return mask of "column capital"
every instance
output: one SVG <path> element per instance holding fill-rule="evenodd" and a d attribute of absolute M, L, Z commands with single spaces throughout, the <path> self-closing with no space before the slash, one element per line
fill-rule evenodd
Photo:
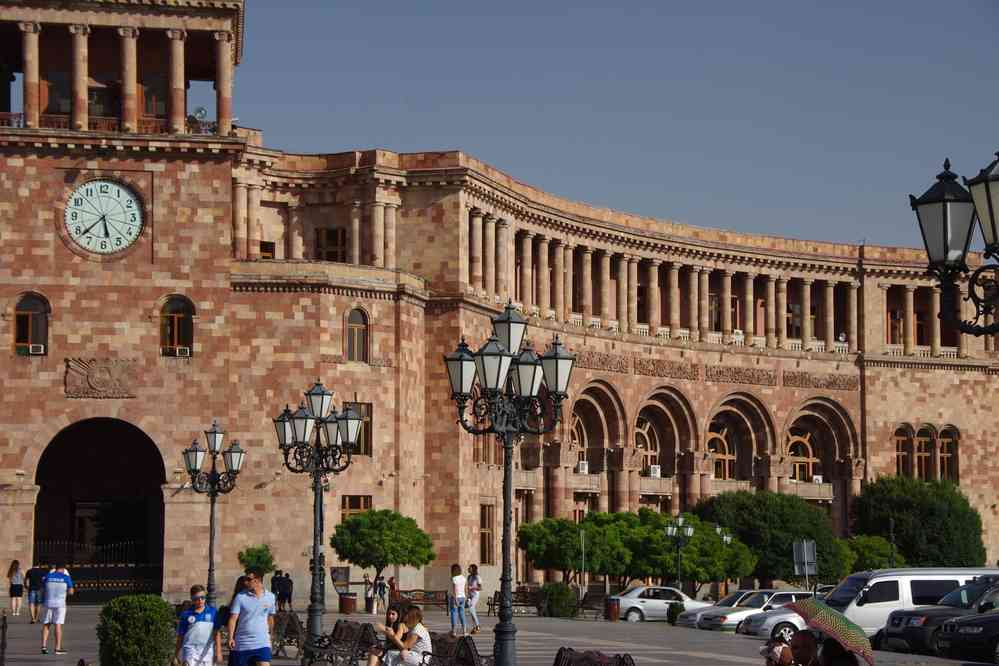
<path fill-rule="evenodd" d="M 41 24 L 36 22 L 19 22 L 18 25 L 19 30 L 26 33 L 30 33 L 35 34 L 40 33 L 41 29 Z"/>
<path fill-rule="evenodd" d="M 384 202 L 384 205 L 388 208 L 393 209 L 397 209 L 401 207 L 401 204 L 396 202 Z"/>
<path fill-rule="evenodd" d="M 632 264 L 637 264 L 641 261 L 641 257 L 640 257 L 636 255 L 626 255 L 629 263 Z"/>
<path fill-rule="evenodd" d="M 856 290 L 860 286 L 858 282 L 852 280 L 848 280 L 848 281 L 841 282 L 850 289 Z"/>
<path fill-rule="evenodd" d="M 247 187 L 247 183 L 243 181 L 234 178 L 233 183 L 234 187 L 239 188 L 245 188 Z"/>
<path fill-rule="evenodd" d="M 754 280 L 758 277 L 758 273 L 750 271 L 744 271 L 745 278 Z"/>
<path fill-rule="evenodd" d="M 245 185 L 250 189 L 253 190 L 259 190 L 263 189 L 263 186 L 259 184 L 253 183 L 249 183 Z"/>
<path fill-rule="evenodd" d="M 548 244 L 550 243 L 552 239 L 546 236 L 540 234 L 536 234 L 539 244 Z"/>
<path fill-rule="evenodd" d="M 187 36 L 186 30 L 173 28 L 165 30 L 168 39 L 173 40 L 181 41 L 186 40 Z"/>
<path fill-rule="evenodd" d="M 930 288 L 932 294 L 939 296 L 940 295 L 942 291 L 940 287 L 935 285 Z"/>
<path fill-rule="evenodd" d="M 908 292 L 913 292 L 917 289 L 917 285 L 907 284 L 905 286 L 904 284 L 904 289 Z"/>
<path fill-rule="evenodd" d="M 497 223 L 497 217 L 492 213 L 488 211 L 482 211 L 483 221 L 486 223 Z"/>
<path fill-rule="evenodd" d="M 814 282 L 814 278 L 800 278 L 802 284 L 806 286 L 811 286 Z"/>
<path fill-rule="evenodd" d="M 227 42 L 231 42 L 233 39 L 233 33 L 229 31 L 215 31 L 212 33 L 214 41 Z"/>
<path fill-rule="evenodd" d="M 91 29 L 89 25 L 83 24 L 70 24 L 68 27 L 69 32 L 74 35 L 88 35 L 91 33 Z"/>
<path fill-rule="evenodd" d="M 594 251 L 592 247 L 588 246 L 582 246 L 581 248 L 582 252 L 586 255 L 592 255 Z"/>
<path fill-rule="evenodd" d="M 659 267 L 665 262 L 661 259 L 655 258 L 649 258 L 648 260 L 652 266 Z"/>
<path fill-rule="evenodd" d="M 138 38 L 139 34 L 139 29 L 135 27 L 125 26 L 127 27 L 119 27 L 117 30 L 118 35 L 124 38 L 129 38 L 133 39 Z"/>
<path fill-rule="evenodd" d="M 471 216 L 480 217 L 480 218 L 484 216 L 483 212 L 480 208 L 473 206 L 469 207 L 469 212 Z"/>
<path fill-rule="evenodd" d="M 522 238 L 525 239 L 529 240 L 534 238 L 534 237 L 538 235 L 534 232 L 529 230 L 524 230 L 522 234 Z"/>
<path fill-rule="evenodd" d="M 352 208 L 357 209 L 361 208 L 362 204 L 363 203 L 359 200 L 353 200 L 352 203 Z"/>
<path fill-rule="evenodd" d="M 726 268 L 721 270 L 722 275 L 727 278 L 731 278 L 734 274 L 734 271 L 730 269 Z"/>
<path fill-rule="evenodd" d="M 678 273 L 682 266 L 682 264 L 678 261 L 674 260 L 669 262 L 669 271 Z"/>
<path fill-rule="evenodd" d="M 511 226 L 511 224 L 509 220 L 505 218 L 493 216 L 497 225 L 502 228 L 507 228 Z"/>
<path fill-rule="evenodd" d="M 565 239 L 556 237 L 552 239 L 552 243 L 558 248 L 563 248 L 567 246 Z"/>
<path fill-rule="evenodd" d="M 789 278 L 784 277 L 779 275 L 776 279 L 777 287 L 782 289 L 786 288 L 787 284 L 788 284 Z M 771 280 L 773 277 L 771 275 Z"/>
<path fill-rule="evenodd" d="M 371 201 L 366 203 L 367 207 L 372 207 L 385 206 L 384 202 L 378 201 Z"/>

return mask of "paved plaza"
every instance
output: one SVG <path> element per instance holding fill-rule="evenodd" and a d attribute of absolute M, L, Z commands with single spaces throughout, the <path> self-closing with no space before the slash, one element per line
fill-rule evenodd
<path fill-rule="evenodd" d="M 742 636 L 671 627 L 663 623 L 630 624 L 623 622 L 612 624 L 603 621 L 558 619 L 518 616 L 517 654 L 519 666 L 550 666 L 558 647 L 565 645 L 580 649 L 599 650 L 606 653 L 630 652 L 638 666 L 667 664 L 718 665 L 762 665 L 763 661 L 758 652 L 761 640 Z M 65 643 L 68 654 L 64 656 L 41 655 L 39 651 L 39 626 L 27 624 L 27 617 L 11 618 L 8 637 L 7 664 L 14 666 L 41 664 L 76 666 L 82 657 L 88 665 L 97 664 L 97 646 L 95 628 L 99 611 L 98 606 L 75 606 L 70 608 Z M 949 664 L 953 666 L 975 663 L 877 651 L 877 664 L 912 666 L 926 664 Z M 481 653 L 492 653 L 495 617 L 483 618 L 485 630 L 475 638 Z M 448 619 L 443 613 L 429 612 L 427 625 L 434 631 L 448 630 Z M 355 620 L 374 621 L 375 617 L 358 614 L 350 617 Z M 324 625 L 329 629 L 338 615 L 329 614 Z M 297 664 L 296 659 L 276 659 L 275 664 Z"/>

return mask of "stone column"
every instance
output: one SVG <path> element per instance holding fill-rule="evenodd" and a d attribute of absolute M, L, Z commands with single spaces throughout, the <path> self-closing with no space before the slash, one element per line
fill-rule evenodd
<path fill-rule="evenodd" d="M 670 337 L 675 339 L 681 326 L 680 307 L 679 273 L 680 267 L 679 263 L 674 261 L 670 263 L 668 274 L 669 321 L 670 331 Z"/>
<path fill-rule="evenodd" d="M 72 86 L 71 129 L 85 131 L 89 129 L 88 110 L 88 80 L 89 76 L 88 57 L 88 37 L 91 31 L 88 25 L 75 24 L 68 27 L 72 37 Z"/>
<path fill-rule="evenodd" d="M 722 273 L 722 292 L 719 301 L 719 305 L 721 313 L 722 325 L 723 342 L 727 344 L 731 342 L 733 327 L 731 306 L 732 298 L 732 272 L 725 269 Z"/>
<path fill-rule="evenodd" d="M 915 340 L 914 329 L 914 299 L 915 285 L 904 285 L 904 301 L 903 324 L 903 354 L 910 357 L 914 352 L 914 344 Z"/>
<path fill-rule="evenodd" d="M 384 268 L 384 243 L 385 233 L 384 210 L 384 202 L 370 202 L 371 216 L 371 240 L 370 257 L 372 266 L 380 268 Z"/>
<path fill-rule="evenodd" d="M 659 273 L 661 261 L 653 258 L 648 264 L 647 283 L 647 299 L 646 299 L 648 311 L 647 316 L 649 326 L 650 336 L 654 337 L 658 334 L 658 330 L 661 326 L 661 298 L 659 284 Z"/>
<path fill-rule="evenodd" d="M 629 473 L 627 469 L 614 470 L 614 502 L 611 508 L 616 512 L 625 512 L 629 511 L 628 500 L 629 493 L 628 478 Z"/>
<path fill-rule="evenodd" d="M 568 320 L 565 302 L 565 244 L 563 240 L 559 239 L 554 239 L 554 265 L 553 269 L 554 283 L 553 288 L 555 317 L 557 322 L 563 322 Z"/>
<path fill-rule="evenodd" d="M 217 31 L 213 33 L 216 43 L 216 78 L 215 82 L 217 115 L 217 131 L 220 136 L 228 136 L 232 130 L 232 77 L 233 73 L 232 58 L 232 46 L 233 34 L 228 31 Z"/>
<path fill-rule="evenodd" d="M 165 31 L 170 41 L 169 103 L 169 124 L 171 133 L 186 133 L 186 88 L 185 65 L 185 46 L 187 33 L 183 30 L 172 29 Z"/>
<path fill-rule="evenodd" d="M 520 289 L 520 300 L 522 304 L 524 312 L 529 316 L 533 303 L 533 244 L 534 234 L 531 232 L 524 232 L 521 236 L 520 240 L 521 244 L 521 266 Z"/>
<path fill-rule="evenodd" d="M 941 292 L 939 287 L 935 286 L 931 288 L 931 310 L 930 314 L 931 318 L 931 356 L 936 357 L 940 356 L 941 338 L 941 330 L 939 314 L 940 312 L 940 298 Z"/>
<path fill-rule="evenodd" d="M 702 340 L 706 340 L 710 329 L 709 318 L 709 281 L 711 270 L 706 268 L 701 268 L 699 274 L 699 327 Z"/>
<path fill-rule="evenodd" d="M 601 256 L 600 284 L 601 306 L 600 316 L 601 320 L 601 326 L 606 329 L 611 321 L 610 298 L 610 285 L 611 255 L 609 251 L 603 250 Z"/>
<path fill-rule="evenodd" d="M 501 301 L 505 301 L 510 297 L 509 252 L 509 221 L 505 219 L 496 219 L 496 261 L 497 265 L 495 269 L 496 273 L 496 290 Z"/>
<path fill-rule="evenodd" d="M 305 207 L 302 205 L 292 205 L 288 207 L 289 223 L 289 236 L 290 240 L 288 250 L 288 258 L 295 260 L 304 260 L 304 211 Z"/>
<path fill-rule="evenodd" d="M 494 303 L 497 291 L 496 282 L 496 257 L 497 251 L 496 228 L 496 219 L 493 215 L 486 213 L 483 218 L 484 225 L 483 230 L 484 241 L 483 258 L 483 274 L 484 288 L 487 299 L 490 303 Z"/>
<path fill-rule="evenodd" d="M 699 278 L 700 268 L 691 266 L 688 275 L 688 287 L 689 291 L 688 302 L 688 321 L 690 340 L 692 342 L 696 342 L 700 339 L 699 328 L 699 319 L 698 312 L 700 299 L 699 298 Z"/>
<path fill-rule="evenodd" d="M 589 327 L 591 317 L 593 316 L 592 263 L 592 248 L 584 246 L 582 258 L 582 310 L 584 317 L 584 327 Z"/>
<path fill-rule="evenodd" d="M 566 243 L 563 250 L 564 256 L 565 271 L 564 280 L 564 300 L 565 306 L 564 321 L 569 321 L 577 306 L 574 302 L 574 245 L 570 243 Z"/>
<path fill-rule="evenodd" d="M 483 249 L 483 216 L 482 211 L 476 208 L 472 208 L 469 213 L 470 237 L 470 253 L 469 257 L 470 269 L 470 286 L 475 295 L 480 295 L 483 290 L 483 267 L 482 263 Z"/>
<path fill-rule="evenodd" d="M 778 348 L 783 349 L 787 349 L 787 293 L 788 279 L 780 277 L 777 280 L 776 318 L 777 340 Z"/>
<path fill-rule="evenodd" d="M 743 318 L 742 327 L 745 339 L 746 346 L 752 346 L 754 341 L 755 329 L 755 295 L 754 288 L 756 275 L 752 273 L 746 273 L 743 279 Z"/>
<path fill-rule="evenodd" d="M 120 37 L 122 93 L 121 98 L 121 129 L 125 132 L 134 132 L 138 130 L 137 83 L 137 41 L 139 30 L 133 27 L 118 28 L 118 33 Z"/>
<path fill-rule="evenodd" d="M 260 259 L 260 241 L 261 241 L 259 220 L 261 193 L 261 186 L 256 184 L 250 184 L 248 194 L 247 234 L 248 242 L 247 259 Z"/>
<path fill-rule="evenodd" d="M 827 279 L 824 283 L 824 303 L 823 307 L 824 323 L 824 339 L 827 353 L 833 353 L 836 339 L 835 328 L 835 281 Z"/>
<path fill-rule="evenodd" d="M 351 224 L 350 237 L 351 251 L 350 262 L 355 265 L 361 265 L 361 201 L 353 201 L 350 213 L 350 220 Z"/>
<path fill-rule="evenodd" d="M 385 214 L 385 247 L 384 251 L 385 255 L 385 268 L 392 270 L 396 270 L 397 266 L 397 244 L 396 240 L 397 224 L 397 212 L 400 205 L 396 203 L 386 203 Z"/>
<path fill-rule="evenodd" d="M 701 486 L 700 481 L 700 474 L 696 472 L 692 472 L 684 475 L 684 480 L 686 487 L 686 505 L 684 509 L 689 512 L 698 502 L 701 496 L 700 493 Z"/>
<path fill-rule="evenodd" d="M 617 290 L 616 305 L 618 326 L 618 330 L 623 333 L 629 332 L 628 321 L 628 261 L 629 259 L 627 255 L 619 255 L 617 269 Z"/>
<path fill-rule="evenodd" d="M 22 94 L 23 98 L 24 124 L 26 128 L 39 128 L 40 102 L 39 47 L 39 35 L 41 28 L 40 23 L 30 22 L 20 22 L 18 26 L 22 34 L 23 86 Z"/>
<path fill-rule="evenodd" d="M 765 310 L 765 325 L 766 347 L 770 349 L 777 348 L 777 324 L 778 320 L 776 312 L 777 308 L 776 303 L 776 281 L 775 276 L 768 274 L 766 277 Z"/>
<path fill-rule="evenodd" d="M 549 239 L 544 237 L 539 237 L 536 260 L 537 264 L 537 302 L 539 310 L 539 317 L 543 320 L 547 319 L 548 314 L 551 304 L 551 291 L 549 267 Z"/>
<path fill-rule="evenodd" d="M 858 292 L 859 284 L 851 281 L 848 285 L 848 304 L 847 308 L 848 326 L 848 340 L 850 353 L 856 353 L 859 347 L 858 330 Z"/>
<path fill-rule="evenodd" d="M 635 333 L 638 321 L 638 291 L 639 287 L 638 274 L 638 268 L 639 258 L 631 255 L 628 259 L 628 332 Z"/>
<path fill-rule="evenodd" d="M 965 299 L 968 295 L 968 285 L 965 283 L 954 287 L 959 289 L 957 308 L 958 317 L 962 320 L 966 320 L 966 301 Z M 967 358 L 969 355 L 968 345 L 970 336 L 964 333 L 958 332 L 959 347 L 958 352 L 960 358 Z"/>
<path fill-rule="evenodd" d="M 811 314 L 811 291 L 812 279 L 801 279 L 801 298 L 800 302 L 801 306 L 802 327 L 802 347 L 803 351 L 809 351 L 813 337 Z"/>
<path fill-rule="evenodd" d="M 247 259 L 247 231 L 248 227 L 247 218 L 248 194 L 246 183 L 234 181 L 233 190 L 234 195 L 232 224 L 233 228 L 234 258 L 239 259 Z"/>

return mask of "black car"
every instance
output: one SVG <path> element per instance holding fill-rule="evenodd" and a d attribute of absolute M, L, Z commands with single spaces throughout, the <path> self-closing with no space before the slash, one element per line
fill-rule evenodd
<path fill-rule="evenodd" d="M 937 640 L 937 645 L 941 656 L 965 659 L 981 660 L 999 664 L 999 612 L 988 612 L 983 614 L 966 616 L 949 621 L 944 624 Z"/>
<path fill-rule="evenodd" d="M 999 577 L 983 576 L 946 594 L 934 605 L 896 611 L 890 614 L 884 630 L 884 638 L 886 647 L 908 651 L 941 654 L 941 648 L 938 643 L 944 636 L 943 626 L 949 621 L 964 616 L 986 613 L 999 606 Z"/>

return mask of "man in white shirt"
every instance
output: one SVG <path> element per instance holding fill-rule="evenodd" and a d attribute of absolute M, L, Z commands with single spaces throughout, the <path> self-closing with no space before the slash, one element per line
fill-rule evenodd
<path fill-rule="evenodd" d="M 74 593 L 73 582 L 64 565 L 60 565 L 46 575 L 43 582 L 45 597 L 44 604 L 45 610 L 42 633 L 42 654 L 48 654 L 47 647 L 50 625 L 55 625 L 55 655 L 65 654 L 62 644 L 62 626 L 65 620 L 66 612 L 66 598 Z"/>

